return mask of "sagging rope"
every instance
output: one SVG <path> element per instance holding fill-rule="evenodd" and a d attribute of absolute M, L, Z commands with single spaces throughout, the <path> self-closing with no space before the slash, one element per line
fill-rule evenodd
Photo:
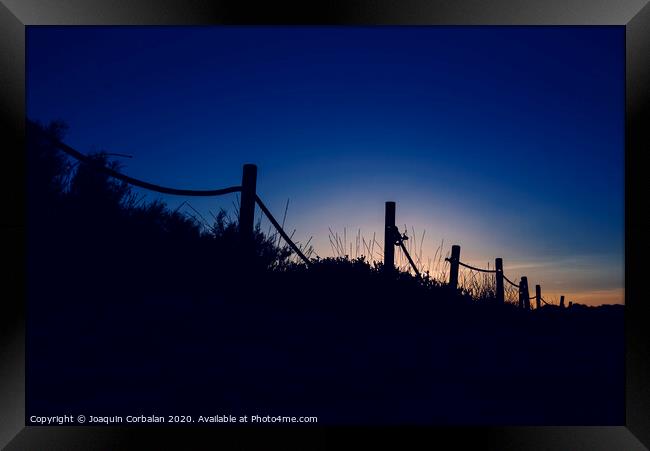
<path fill-rule="evenodd" d="M 519 284 L 517 284 L 513 282 L 504 275 L 506 274 L 503 274 L 503 277 L 505 281 L 506 281 L 514 287 L 519 288 Z"/>
<path fill-rule="evenodd" d="M 458 261 L 458 263 L 459 265 L 478 272 L 491 273 L 496 273 L 496 270 L 483 269 L 474 267 L 470 265 L 464 263 L 460 261 Z"/>
<path fill-rule="evenodd" d="M 393 227 L 394 241 L 394 245 L 400 246 L 416 275 L 420 279 L 422 279 L 421 275 L 415 263 L 411 257 L 409 253 L 404 244 L 404 239 L 407 239 L 406 234 L 402 235 L 399 231 L 396 226 Z"/>
<path fill-rule="evenodd" d="M 54 146 L 67 154 L 99 171 L 103 172 L 112 177 L 125 182 L 131 185 L 164 194 L 184 196 L 215 196 L 238 192 L 242 190 L 241 186 L 235 186 L 222 189 L 210 190 L 198 190 L 178 189 L 160 186 L 133 178 L 99 164 L 91 158 L 86 155 L 59 141 L 53 140 Z M 267 217 L 287 243 L 306 264 L 310 263 L 309 259 L 305 256 L 284 231 L 258 196 L 256 194 L 256 202 Z"/>
<path fill-rule="evenodd" d="M 400 237 L 399 244 L 399 245 L 407 258 L 417 277 L 421 279 L 421 275 L 410 255 L 405 246 L 402 239 Z"/>
<path fill-rule="evenodd" d="M 478 272 L 492 273 L 496 273 L 496 270 L 492 270 L 479 268 L 466 264 L 460 261 L 457 261 L 459 265 Z M 453 261 L 448 257 L 444 260 L 451 263 Z"/>
<path fill-rule="evenodd" d="M 281 236 L 304 262 L 305 264 L 309 265 L 311 262 L 302 252 L 286 233 L 268 209 L 264 204 L 258 195 L 256 193 L 256 202 L 262 211 L 276 229 Z"/>
<path fill-rule="evenodd" d="M 116 171 L 99 164 L 91 158 L 86 155 L 59 141 L 54 140 L 53 143 L 57 148 L 76 159 L 92 167 L 97 170 L 117 179 L 125 182 L 131 185 L 164 194 L 183 196 L 217 196 L 241 191 L 241 186 L 234 186 L 222 189 L 208 190 L 200 190 L 178 189 L 161 186 L 139 180 L 120 173 Z"/>

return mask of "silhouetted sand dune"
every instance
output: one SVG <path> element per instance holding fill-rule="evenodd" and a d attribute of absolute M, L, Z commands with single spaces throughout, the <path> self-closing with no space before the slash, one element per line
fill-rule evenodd
<path fill-rule="evenodd" d="M 253 260 L 240 256 L 236 224 L 221 217 L 208 235 L 195 222 L 158 204 L 137 204 L 126 187 L 81 166 L 71 173 L 66 164 L 32 128 L 40 126 L 30 123 L 28 138 L 28 266 L 27 411 L 40 415 L 68 413 L 131 415 L 318 415 L 320 423 L 531 424 L 622 424 L 624 420 L 623 306 L 544 308 L 531 312 L 451 294 L 435 280 L 424 284 L 406 273 L 387 278 L 380 269 L 361 260 L 325 259 L 306 267 L 289 262 L 289 253 L 257 230 L 255 237 L 258 254 Z M 55 126 L 45 133 L 60 134 Z"/>

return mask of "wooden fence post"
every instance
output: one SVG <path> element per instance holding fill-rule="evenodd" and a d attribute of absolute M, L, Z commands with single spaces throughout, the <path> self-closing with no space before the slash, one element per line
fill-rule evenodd
<path fill-rule="evenodd" d="M 452 293 L 456 292 L 458 284 L 459 265 L 460 257 L 460 251 L 461 249 L 459 245 L 453 245 L 451 251 L 450 263 L 450 267 L 449 286 Z"/>
<path fill-rule="evenodd" d="M 496 280 L 496 299 L 498 304 L 504 304 L 504 284 L 503 263 L 502 258 L 495 258 Z"/>
<path fill-rule="evenodd" d="M 256 199 L 256 188 L 257 166 L 253 164 L 244 164 L 242 178 L 242 186 L 239 217 L 239 230 L 242 241 L 247 246 L 252 244 L 254 225 L 254 218 Z"/>
<path fill-rule="evenodd" d="M 536 285 L 536 309 L 540 309 L 541 305 L 541 287 L 538 283 L 538 285 Z"/>
<path fill-rule="evenodd" d="M 519 288 L 519 308 L 528 310 L 530 308 L 529 297 L 528 282 L 526 276 L 522 276 L 520 281 Z"/>
<path fill-rule="evenodd" d="M 564 308 L 565 306 L 564 300 L 565 298 L 563 294 L 560 298 L 560 308 Z"/>
<path fill-rule="evenodd" d="M 524 280 L 524 291 L 523 289 L 524 295 L 524 307 L 526 310 L 530 310 L 530 291 L 528 288 L 528 277 L 525 276 L 521 278 Z"/>
<path fill-rule="evenodd" d="M 395 236 L 395 218 L 396 204 L 392 201 L 387 201 L 385 204 L 385 225 L 384 248 L 384 270 L 386 273 L 390 273 L 394 271 Z"/>

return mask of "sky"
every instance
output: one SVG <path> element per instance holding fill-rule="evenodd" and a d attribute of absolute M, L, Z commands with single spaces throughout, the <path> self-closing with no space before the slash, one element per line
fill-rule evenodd
<path fill-rule="evenodd" d="M 119 158 L 125 174 L 157 184 L 186 189 L 214 189 L 240 184 L 243 163 L 258 164 L 257 193 L 280 221 L 288 201 L 285 229 L 301 244 L 310 239 L 319 257 L 333 256 L 329 230 L 346 238 L 345 248 L 357 254 L 355 237 L 359 234 L 369 242 L 376 233 L 375 258 L 383 240 L 384 201 L 397 202 L 397 224 L 411 236 L 410 244 L 424 266 L 447 252 L 452 244 L 461 244 L 461 260 L 479 267 L 492 267 L 495 257 L 503 258 L 505 275 L 514 281 L 526 274 L 532 291 L 540 283 L 545 300 L 556 302 L 561 294 L 569 301 L 592 304 L 624 303 L 624 27 L 40 27 L 28 26 L 27 31 L 27 116 L 44 123 L 60 118 L 70 126 L 65 142 L 85 153 L 104 151 L 133 155 L 130 159 Z M 147 200 L 164 199 L 172 209 L 187 201 L 208 220 L 222 207 L 236 217 L 234 194 L 216 198 L 181 198 L 148 193 Z"/>

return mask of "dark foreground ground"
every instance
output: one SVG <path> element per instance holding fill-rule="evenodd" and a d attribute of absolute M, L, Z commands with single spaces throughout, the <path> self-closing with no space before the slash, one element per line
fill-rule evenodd
<path fill-rule="evenodd" d="M 623 308 L 527 312 L 476 305 L 460 307 L 415 301 L 381 286 L 364 295 L 325 275 L 321 284 L 295 289 L 290 275 L 250 283 L 243 296 L 221 289 L 221 296 L 203 297 L 118 297 L 110 288 L 105 295 L 100 286 L 75 299 L 47 298 L 53 305 L 30 317 L 28 336 L 28 414 L 143 415 L 274 415 L 319 416 L 319 423 L 353 424 L 536 424 L 599 425 L 624 423 Z"/>

